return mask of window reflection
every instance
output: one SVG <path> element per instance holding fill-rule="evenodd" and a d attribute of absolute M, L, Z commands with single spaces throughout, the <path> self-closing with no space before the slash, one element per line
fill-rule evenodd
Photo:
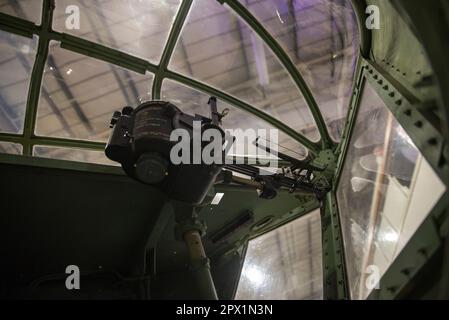
<path fill-rule="evenodd" d="M 0 132 L 16 133 L 22 133 L 24 124 L 27 95 L 28 89 L 35 58 L 37 43 L 37 37 L 31 39 L 0 31 L 0 126 Z"/>
<path fill-rule="evenodd" d="M 99 1 L 85 0 L 58 0 L 55 7 L 53 26 L 55 30 L 84 38 L 94 42 L 138 56 L 156 64 L 159 63 L 160 58 L 176 13 L 181 2 L 180 0 L 151 0 L 147 1 L 137 0 L 103 0 Z M 80 19 L 79 28 L 67 27 L 66 23 L 69 16 L 65 10 L 70 6 L 76 6 L 80 12 Z"/>
<path fill-rule="evenodd" d="M 42 5 L 42 0 L 0 0 L 0 12 L 33 22 L 36 24 L 40 24 L 41 19 Z"/>
<path fill-rule="evenodd" d="M 249 299 L 322 299 L 322 266 L 321 227 L 320 212 L 317 210 L 285 225 L 249 241 L 245 260 L 235 298 L 244 300 Z"/>
<path fill-rule="evenodd" d="M 36 133 L 41 136 L 66 137 L 99 141 L 106 141 L 110 133 L 109 123 L 113 112 L 122 109 L 125 105 L 136 106 L 142 102 L 151 99 L 151 89 L 153 77 L 151 74 L 142 75 L 108 63 L 88 57 L 60 48 L 58 42 L 51 42 L 40 95 L 36 128 Z"/>
<path fill-rule="evenodd" d="M 310 139 L 316 142 L 320 138 L 315 122 L 309 109 L 299 90 L 289 75 L 267 45 L 236 15 L 228 8 L 217 1 L 203 0 L 194 0 L 185 25 L 178 40 L 173 56 L 169 65 L 169 69 L 201 81 L 226 92 L 260 109 L 283 122 L 292 128 L 300 132 Z"/>
<path fill-rule="evenodd" d="M 0 153 L 9 154 L 13 154 L 18 155 L 22 154 L 22 152 L 23 148 L 21 144 L 12 143 L 6 142 L 1 142 L 0 140 Z"/>
<path fill-rule="evenodd" d="M 370 291 L 365 284 L 369 266 L 376 265 L 382 276 L 446 189 L 427 162 L 377 94 L 367 82 L 363 91 L 357 118 L 337 193 L 342 223 L 345 246 L 348 276 L 352 298 L 363 299 L 367 297 Z"/>
<path fill-rule="evenodd" d="M 207 103 L 210 96 L 206 94 L 171 80 L 165 79 L 162 86 L 162 99 L 169 101 L 176 105 L 184 112 L 191 114 L 198 114 L 209 117 L 210 115 L 210 108 Z M 271 125 L 259 118 L 247 112 L 229 105 L 218 99 L 218 106 L 220 113 L 226 108 L 230 109 L 228 115 L 222 119 L 223 128 L 228 129 L 240 129 L 244 130 L 251 129 L 255 130 L 264 129 L 275 129 Z M 304 159 L 307 155 L 307 149 L 289 136 L 278 130 L 278 137 L 279 151 L 298 159 Z M 244 146 L 239 147 L 241 148 L 236 147 L 236 150 L 246 150 Z"/>
<path fill-rule="evenodd" d="M 42 146 L 35 146 L 33 149 L 33 155 L 37 157 L 47 158 L 80 162 L 99 164 L 117 166 L 118 164 L 108 159 L 105 155 L 103 151 L 90 150 L 77 148 L 58 147 Z"/>
<path fill-rule="evenodd" d="M 300 71 L 315 97 L 328 127 L 331 137 L 338 141 L 344 128 L 345 119 L 347 114 L 354 76 L 355 65 L 359 44 L 357 22 L 350 0 L 240 0 L 280 44 Z"/>

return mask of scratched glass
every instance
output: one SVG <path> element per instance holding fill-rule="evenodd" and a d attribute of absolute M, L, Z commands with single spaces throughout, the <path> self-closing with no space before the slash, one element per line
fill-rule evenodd
<path fill-rule="evenodd" d="M 265 43 L 231 10 L 217 1 L 203 0 L 194 0 L 185 25 L 178 40 L 173 56 L 168 68 L 222 90 L 260 109 L 314 141 L 319 140 L 319 134 L 313 117 L 303 97 L 289 75 Z"/>
<path fill-rule="evenodd" d="M 354 81 L 356 61 L 359 47 L 359 36 L 356 18 L 350 0 L 303 0 L 299 1 L 283 0 L 239 0 L 271 34 L 282 47 L 300 72 L 312 92 L 327 125 L 330 135 L 334 140 L 339 141 L 344 128 Z"/>
<path fill-rule="evenodd" d="M 41 19 L 42 5 L 42 0 L 0 0 L 0 12 L 20 18 L 26 20 L 30 21 L 36 24 L 40 24 Z"/>
<path fill-rule="evenodd" d="M 381 99 L 367 81 L 363 90 L 360 107 L 337 191 L 337 197 L 340 210 L 350 292 L 353 299 L 365 299 L 371 291 L 370 281 L 370 266 L 376 266 L 381 275 L 384 274 L 444 192 L 445 188 L 443 184 Z"/>
<path fill-rule="evenodd" d="M 100 150 L 91 150 L 76 148 L 61 147 L 39 146 L 34 146 L 33 151 L 33 156 L 44 158 L 64 160 L 79 162 L 98 164 L 117 166 L 119 164 L 110 160 L 105 156 L 104 151 Z"/>
<path fill-rule="evenodd" d="M 50 48 L 43 79 L 38 108 L 36 134 L 41 136 L 62 137 L 106 142 L 110 133 L 109 125 L 113 112 L 121 109 L 127 105 L 135 107 L 142 102 L 151 99 L 151 91 L 153 75 L 149 74 L 142 75 L 111 64 L 88 57 L 60 48 L 58 42 L 52 42 Z"/>
<path fill-rule="evenodd" d="M 37 36 L 32 39 L 0 31 L 0 127 L 0 132 L 4 132 L 17 134 L 23 132 L 28 90 L 37 47 Z"/>
<path fill-rule="evenodd" d="M 160 58 L 173 22 L 181 1 L 177 0 L 152 1 L 132 0 L 101 0 L 97 1 L 85 0 L 58 0 L 55 7 L 53 26 L 55 30 L 77 36 L 146 59 L 155 64 L 159 63 Z M 78 16 L 79 18 L 79 26 L 75 23 Z"/>
<path fill-rule="evenodd" d="M 321 225 L 320 210 L 315 210 L 307 215 L 249 241 L 244 263 L 236 293 L 235 299 L 244 300 L 317 300 L 323 298 L 322 254 L 321 235 Z"/>
<path fill-rule="evenodd" d="M 12 143 L 6 142 L 1 142 L 0 140 L 0 153 L 7 154 L 13 154 L 18 155 L 22 154 L 23 148 L 21 144 Z"/>

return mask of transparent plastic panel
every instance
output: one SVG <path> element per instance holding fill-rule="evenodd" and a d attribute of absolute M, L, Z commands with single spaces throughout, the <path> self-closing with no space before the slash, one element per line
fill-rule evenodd
<path fill-rule="evenodd" d="M 335 140 L 340 140 L 347 114 L 352 87 L 359 44 L 358 28 L 356 18 L 349 0 L 240 0 L 280 44 L 301 72 L 316 99 L 328 127 L 331 137 Z"/>
<path fill-rule="evenodd" d="M 172 80 L 164 79 L 162 86 L 161 94 L 162 100 L 169 101 L 178 107 L 184 112 L 192 115 L 197 114 L 210 117 L 210 109 L 208 103 L 210 96 L 202 92 L 196 90 Z M 227 116 L 222 119 L 222 127 L 225 129 L 240 130 L 257 130 L 259 129 L 276 130 L 274 127 L 257 117 L 245 111 L 228 104 L 222 101 L 218 100 L 218 111 L 221 113 L 224 109 L 228 108 L 229 112 Z M 307 155 L 307 149 L 303 146 L 281 131 L 277 130 L 278 138 L 279 151 L 298 159 L 304 159 Z M 246 153 L 245 156 L 254 156 L 256 155 Z M 232 154 L 236 156 L 242 156 L 242 154 Z M 242 147 L 240 149 L 236 147 L 236 150 L 246 149 Z"/>
<path fill-rule="evenodd" d="M 376 269 L 382 276 L 392 263 L 445 191 L 445 187 L 403 129 L 371 86 L 366 82 L 363 90 L 360 107 L 337 191 L 337 196 L 343 231 L 349 284 L 352 299 L 364 299 L 372 292 L 366 278 Z"/>
<path fill-rule="evenodd" d="M 268 47 L 246 24 L 225 6 L 221 5 L 218 1 L 202 0 L 194 0 L 183 30 L 179 39 L 169 66 L 170 69 L 201 81 L 226 92 L 260 109 L 285 123 L 315 142 L 320 138 L 316 125 L 304 99 L 291 78 Z"/>
<path fill-rule="evenodd" d="M 15 133 L 15 134 L 22 133 L 24 124 L 27 96 L 31 74 L 34 63 L 37 46 L 38 38 L 31 39 L 0 31 L 0 127 L 0 132 Z"/>
<path fill-rule="evenodd" d="M 235 298 L 241 300 L 263 300 L 267 299 L 278 300 L 284 299 L 295 300 L 317 300 L 323 298 L 323 292 L 321 230 L 320 210 L 317 210 L 254 239 L 249 241 L 245 259 Z"/>
<path fill-rule="evenodd" d="M 152 74 L 141 75 L 114 65 L 88 57 L 60 48 L 57 42 L 52 42 L 45 70 L 39 103 L 36 133 L 41 136 L 63 137 L 99 141 L 107 141 L 110 131 L 109 124 L 114 111 L 121 110 L 125 105 L 136 106 L 142 102 L 151 99 Z"/>
<path fill-rule="evenodd" d="M 10 154 L 21 155 L 23 150 L 23 148 L 21 144 L 20 144 L 5 142 L 0 141 L 0 153 L 6 154 Z"/>
<path fill-rule="evenodd" d="M 109 165 L 114 166 L 118 166 L 119 164 L 110 160 L 105 156 L 104 151 L 88 150 L 86 149 L 62 147 L 38 146 L 34 146 L 33 151 L 33 156 L 44 158 L 47 158 L 80 162 L 98 164 Z"/>
<path fill-rule="evenodd" d="M 57 0 L 53 26 L 55 30 L 81 37 L 94 42 L 123 51 L 148 60 L 157 64 L 159 61 L 181 0 L 165 0 L 161 1 L 149 0 L 100 0 L 96 1 L 80 0 Z"/>
<path fill-rule="evenodd" d="M 41 20 L 42 10 L 42 0 L 0 0 L 0 12 L 20 18 L 26 20 L 30 21 L 36 24 L 40 24 Z"/>

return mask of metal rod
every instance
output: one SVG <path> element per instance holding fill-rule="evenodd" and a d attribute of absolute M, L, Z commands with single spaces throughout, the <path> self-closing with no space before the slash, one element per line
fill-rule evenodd
<path fill-rule="evenodd" d="M 184 240 L 187 246 L 188 252 L 190 258 L 192 269 L 193 274 L 198 286 L 200 297 L 201 299 L 214 300 L 218 300 L 218 298 L 214 284 L 211 274 L 209 260 L 206 255 L 202 242 L 200 234 L 198 230 L 187 231 L 184 235 Z"/>

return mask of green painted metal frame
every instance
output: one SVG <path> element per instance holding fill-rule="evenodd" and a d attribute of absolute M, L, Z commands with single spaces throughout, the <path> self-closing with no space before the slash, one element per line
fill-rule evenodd
<path fill-rule="evenodd" d="M 7 154 L 3 154 L 2 157 L 1 162 L 5 164 L 17 165 L 26 166 L 32 166 L 44 168 L 54 168 L 67 170 L 74 171 L 78 171 L 98 173 L 103 174 L 111 174 L 124 176 L 125 175 L 121 167 L 117 166 L 104 165 L 81 162 L 54 159 L 46 158 L 41 158 L 29 156 Z"/>
<path fill-rule="evenodd" d="M 444 240 L 449 236 L 449 221 L 447 211 L 449 200 L 448 194 L 446 192 L 419 227 L 413 236 L 380 280 L 379 289 L 372 291 L 368 298 L 372 300 L 377 299 L 386 300 L 403 298 L 408 291 L 409 287 L 413 286 L 413 281 L 426 266 L 427 263 L 436 255 L 438 251 L 444 249 Z M 442 292 L 442 295 L 435 298 L 448 299 L 447 293 Z"/>
<path fill-rule="evenodd" d="M 441 123 L 427 111 L 437 106 L 430 106 L 422 102 L 392 77 L 384 67 L 370 60 L 369 55 L 370 50 L 367 42 L 371 42 L 371 37 L 368 31 L 364 28 L 362 19 L 366 5 L 361 5 L 358 0 L 354 0 L 353 5 L 358 17 L 360 30 L 361 42 L 361 51 L 358 63 L 357 74 L 349 111 L 341 143 L 337 149 L 338 160 L 333 182 L 333 191 L 337 189 L 348 147 L 350 143 L 364 85 L 370 85 L 378 94 L 440 178 L 448 189 L 449 173 L 449 168 L 445 134 L 448 128 L 441 128 Z M 380 280 L 380 289 L 372 291 L 368 299 L 395 299 L 404 297 L 413 285 L 414 280 L 418 278 L 430 261 L 434 258 L 438 251 L 444 249 L 449 235 L 449 195 L 445 193 L 386 272 Z M 409 1 L 402 1 L 415 15 L 413 21 L 427 21 L 418 17 L 417 6 Z M 424 43 L 429 44 L 427 48 L 431 51 L 439 47 L 428 43 L 441 36 L 437 30 L 433 30 L 433 38 L 425 38 Z M 447 285 L 440 288 L 440 298 L 448 298 Z M 433 52 L 433 61 L 441 61 L 442 49 L 437 52 Z M 425 25 L 420 25 L 419 34 L 424 29 Z M 437 74 L 445 68 L 438 67 Z M 331 266 L 335 268 L 335 263 L 331 262 Z M 344 298 L 341 294 L 340 298 Z"/>
<path fill-rule="evenodd" d="M 327 127 L 311 92 L 300 73 L 280 45 L 246 8 L 237 1 L 229 0 L 219 1 L 225 3 L 253 29 L 271 49 L 292 78 L 304 97 L 312 113 L 321 136 L 320 142 L 315 143 L 283 123 L 249 104 L 222 91 L 177 73 L 171 71 L 167 68 L 183 26 L 192 4 L 192 0 L 185 0 L 181 3 L 166 44 L 159 65 L 152 64 L 147 61 L 114 49 L 77 37 L 52 30 L 52 13 L 54 9 L 54 2 L 50 0 L 43 0 L 42 26 L 37 26 L 28 21 L 0 13 L 0 29 L 9 32 L 32 38 L 36 34 L 39 38 L 38 51 L 33 70 L 27 103 L 24 135 L 0 133 L 0 140 L 16 143 L 21 143 L 24 147 L 24 154 L 31 157 L 33 145 L 71 147 L 98 150 L 104 150 L 105 143 L 70 139 L 36 136 L 34 132 L 38 102 L 44 67 L 47 59 L 49 44 L 52 40 L 60 42 L 62 48 L 114 64 L 129 70 L 143 74 L 148 71 L 155 75 L 152 91 L 152 96 L 156 99 L 160 98 L 162 83 L 164 78 L 175 80 L 192 88 L 217 97 L 223 101 L 248 112 L 258 117 L 284 132 L 309 149 L 312 156 L 317 156 L 322 150 L 335 148 L 336 144 L 332 141 L 328 133 Z M 327 233 L 323 235 L 326 252 L 331 251 L 332 263 L 328 262 L 325 264 L 328 268 L 333 265 L 340 270 L 336 277 L 325 273 L 326 282 L 332 281 L 331 287 L 337 287 L 337 291 L 325 288 L 326 298 L 347 298 L 345 276 L 338 265 L 345 264 L 341 257 L 341 246 L 335 245 L 334 240 L 336 230 L 340 228 L 334 212 L 335 194 L 328 194 L 330 200 L 325 202 L 323 213 L 330 218 L 331 241 L 327 241 Z M 120 168 L 58 160 L 6 155 L 0 155 L 1 162 L 31 165 L 44 165 L 72 170 L 87 170 L 95 172 L 121 174 Z M 299 207 L 296 214 L 288 213 L 290 218 L 304 215 L 317 208 L 315 204 L 312 208 Z"/>
<path fill-rule="evenodd" d="M 346 266 L 346 258 L 338 203 L 336 197 L 336 191 L 354 126 L 364 81 L 363 73 L 364 69 L 362 62 L 364 57 L 368 57 L 371 47 L 371 31 L 364 27 L 365 10 L 367 5 L 365 0 L 350 0 L 357 19 L 360 44 L 360 52 L 357 60 L 351 99 L 350 99 L 348 111 L 344 128 L 340 142 L 335 150 L 336 163 L 334 173 L 332 180 L 332 189 L 326 196 L 321 210 L 323 257 L 323 295 L 324 299 L 340 300 L 345 299 L 350 299 L 349 285 Z"/>
<path fill-rule="evenodd" d="M 166 72 L 172 55 L 175 49 L 176 44 L 180 35 L 181 31 L 187 17 L 193 2 L 193 0 L 184 0 L 181 4 L 168 37 L 167 42 L 163 51 L 157 73 L 156 71 L 154 82 L 153 80 L 152 95 L 153 99 L 160 99 L 161 89 L 163 80 Z"/>
<path fill-rule="evenodd" d="M 37 108 L 43 72 L 48 53 L 49 42 L 53 40 L 61 42 L 62 48 L 108 62 L 142 74 L 150 72 L 155 75 L 152 91 L 153 98 L 159 98 L 163 79 L 171 79 L 203 92 L 214 95 L 226 102 L 259 117 L 290 136 L 308 148 L 314 156 L 322 150 L 336 147 L 329 136 L 326 125 L 311 92 L 301 75 L 282 48 L 245 7 L 236 0 L 216 0 L 227 5 L 249 25 L 268 45 L 286 69 L 305 98 L 313 115 L 322 138 L 319 143 L 315 143 L 264 112 L 222 91 L 167 69 L 178 38 L 192 4 L 192 0 L 184 0 L 179 9 L 158 66 L 147 61 L 114 49 L 73 36 L 52 30 L 52 14 L 55 3 L 51 0 L 43 0 L 42 24 L 38 26 L 28 21 L 0 13 L 0 30 L 31 38 L 36 34 L 39 38 L 38 48 L 32 74 L 27 103 L 24 133 L 20 135 L 0 133 L 0 140 L 23 144 L 24 154 L 31 157 L 33 145 L 40 145 L 81 148 L 95 150 L 104 150 L 105 143 L 80 140 L 35 136 L 34 132 Z M 348 287 L 340 223 L 335 194 L 355 121 L 363 85 L 367 82 L 376 90 L 427 160 L 443 181 L 448 181 L 448 164 L 441 159 L 445 158 L 443 144 L 444 138 L 435 125 L 426 115 L 423 108 L 415 108 L 419 102 L 386 72 L 378 65 L 368 60 L 371 41 L 370 33 L 364 28 L 362 19 L 366 2 L 352 0 L 353 7 L 357 14 L 361 41 L 361 47 L 353 93 L 342 140 L 336 149 L 338 159 L 333 182 L 333 191 L 327 195 L 322 207 L 323 240 L 324 296 L 329 299 L 349 299 Z M 381 280 L 381 290 L 373 292 L 370 298 L 397 298 L 413 277 L 425 264 L 442 244 L 441 237 L 447 235 L 449 229 L 447 215 L 448 197 L 444 196 L 417 231 L 415 235 Z M 38 163 L 71 170 L 87 170 L 96 172 L 121 174 L 121 168 L 49 159 Z M 32 165 L 37 159 L 21 156 L 1 155 L 1 162 Z M 412 271 L 406 266 L 411 264 L 416 266 Z"/>
<path fill-rule="evenodd" d="M 321 209 L 322 233 L 322 240 L 323 250 L 322 254 L 323 268 L 323 295 L 324 299 L 335 300 L 349 299 L 349 289 L 346 268 L 346 264 L 342 231 L 335 191 L 332 191 L 327 193 Z"/>
<path fill-rule="evenodd" d="M 377 92 L 385 104 L 412 140 L 421 153 L 429 163 L 442 181 L 448 181 L 449 175 L 449 163 L 445 161 L 447 149 L 444 148 L 445 144 L 445 138 L 439 127 L 439 123 L 426 113 L 426 109 L 427 105 L 423 106 L 422 102 L 392 77 L 380 65 L 370 60 L 360 57 L 359 64 L 359 70 L 354 90 L 348 117 L 339 152 L 339 157 L 337 163 L 337 168 L 334 178 L 334 187 L 337 187 L 340 177 L 342 168 L 351 137 L 363 88 L 366 82 Z"/>
<path fill-rule="evenodd" d="M 355 123 L 364 86 L 369 85 L 375 90 L 420 151 L 444 184 L 448 189 L 449 173 L 449 165 L 446 160 L 445 138 L 438 123 L 426 113 L 426 107 L 410 92 L 392 77 L 383 67 L 368 59 L 359 57 L 358 70 L 350 108 L 341 144 L 337 150 L 338 154 L 337 168 L 334 176 L 333 193 L 337 189 L 339 181 Z M 420 226 L 414 235 L 380 280 L 380 289 L 372 291 L 368 299 L 393 299 L 402 297 L 414 279 L 425 266 L 442 247 L 444 239 L 449 236 L 449 197 L 446 192 Z M 346 296 L 340 294 L 337 298 L 349 298 L 348 292 Z M 330 261 L 330 265 L 335 268 L 336 264 Z M 342 283 L 347 286 L 347 282 Z"/>
<path fill-rule="evenodd" d="M 372 43 L 371 37 L 372 35 L 370 30 L 365 27 L 365 21 L 364 17 L 366 17 L 365 13 L 367 5 L 366 0 L 350 0 L 357 19 L 358 27 L 360 42 L 360 55 L 365 58 L 368 58 L 370 52 L 371 46 L 371 41 Z"/>
<path fill-rule="evenodd" d="M 259 29 L 256 31 L 269 46 L 274 46 L 273 50 L 290 73 L 308 102 L 322 136 L 321 143 L 312 142 L 303 135 L 275 118 L 241 100 L 213 87 L 171 71 L 167 69 L 171 57 L 193 0 L 183 0 L 177 14 L 165 46 L 159 65 L 153 64 L 145 60 L 112 48 L 74 36 L 52 30 L 52 14 L 55 7 L 53 0 L 43 0 L 42 23 L 39 27 L 31 22 L 15 17 L 0 13 L 0 30 L 31 38 L 35 35 L 39 36 L 38 50 L 30 82 L 25 121 L 24 134 L 16 134 L 0 133 L 0 141 L 20 143 L 24 146 L 24 155 L 32 155 L 32 149 L 34 145 L 50 145 L 70 147 L 80 147 L 88 149 L 99 150 L 103 149 L 106 144 L 89 141 L 35 136 L 34 131 L 41 83 L 48 52 L 49 44 L 52 40 L 60 42 L 62 48 L 107 62 L 141 74 L 148 72 L 155 74 L 152 91 L 154 99 L 159 99 L 163 79 L 166 78 L 174 80 L 201 91 L 216 96 L 223 101 L 258 117 L 287 134 L 307 148 L 313 156 L 317 155 L 321 149 L 335 145 L 330 140 L 325 123 L 313 97 L 299 72 L 283 50 L 271 36 L 243 6 L 230 2 L 235 12 L 240 15 L 244 15 L 243 19 Z"/>
<path fill-rule="evenodd" d="M 424 104 L 410 92 L 392 77 L 379 65 L 369 60 L 364 60 L 364 76 L 379 95 L 400 124 L 429 163 L 442 181 L 447 181 L 449 176 L 449 163 L 444 161 L 445 157 L 445 138 L 440 130 L 438 121 L 430 116 L 425 109 L 433 107 Z"/>
<path fill-rule="evenodd" d="M 355 122 L 355 120 L 357 113 L 359 102 L 361 96 L 360 91 L 363 87 L 364 80 L 363 75 L 363 68 L 361 62 L 362 58 L 360 56 L 357 62 L 356 74 L 353 89 L 352 91 L 353 93 L 350 100 L 350 104 L 344 128 L 342 135 L 342 139 L 335 153 L 337 157 L 337 161 L 335 173 L 333 179 L 333 191 L 335 192 L 338 185 L 341 174 L 341 172 L 344 162 Z"/>
<path fill-rule="evenodd" d="M 449 43 L 447 40 L 447 31 L 449 30 L 449 4 L 444 0 L 425 2 L 417 0 L 398 0 L 393 2 L 393 4 L 398 12 L 404 19 L 412 31 L 424 47 L 435 76 L 438 81 L 441 88 L 449 88 L 449 65 L 447 57 L 447 53 L 449 50 Z M 442 90 L 437 98 L 439 104 L 444 107 L 442 111 L 447 120 L 449 117 L 449 90 Z M 441 128 L 448 140 L 449 138 L 449 127 Z M 446 32 L 440 32 L 444 29 Z M 432 23 L 427 22 L 432 21 Z"/>

